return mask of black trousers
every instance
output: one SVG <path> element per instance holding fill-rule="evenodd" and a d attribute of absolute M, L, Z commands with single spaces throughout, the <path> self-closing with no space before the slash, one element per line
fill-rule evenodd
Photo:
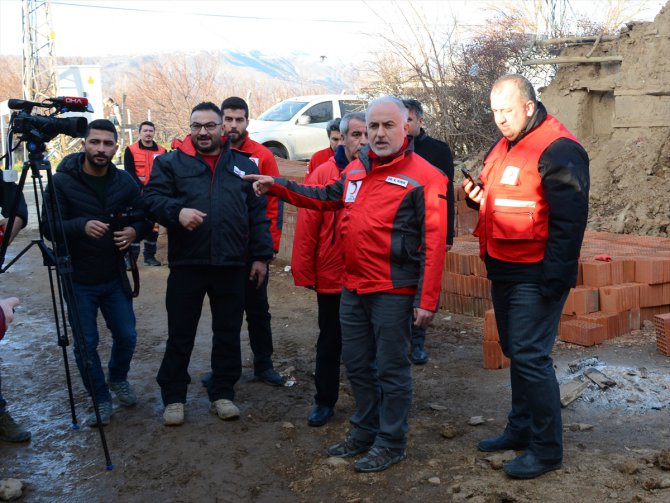
<path fill-rule="evenodd" d="M 254 373 L 258 374 L 268 369 L 273 368 L 272 356 L 273 352 L 273 346 L 271 324 L 271 316 L 269 311 L 268 292 L 269 268 L 268 273 L 265 278 L 264 283 L 257 289 L 254 282 L 246 280 L 245 301 L 245 308 L 250 344 L 254 357 Z"/>
<path fill-rule="evenodd" d="M 340 368 L 342 344 L 341 328 L 339 319 L 340 293 L 333 294 L 317 293 L 319 333 L 316 351 L 315 382 L 316 387 L 315 402 L 320 405 L 334 407 L 338 399 L 339 394 Z"/>
<path fill-rule="evenodd" d="M 234 386 L 241 376 L 240 331 L 243 317 L 245 284 L 247 272 L 245 267 L 188 266 L 171 268 L 167 283 L 166 306 L 168 317 L 168 338 L 163 359 L 157 377 L 164 404 L 186 403 L 187 387 L 191 381 L 188 368 L 205 295 L 209 297 L 212 320 L 212 349 L 211 356 L 212 378 L 208 391 L 210 401 L 226 398 L 232 400 L 234 396 Z"/>

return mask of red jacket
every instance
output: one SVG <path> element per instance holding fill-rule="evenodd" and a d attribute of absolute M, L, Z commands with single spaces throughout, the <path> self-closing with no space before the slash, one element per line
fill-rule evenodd
<path fill-rule="evenodd" d="M 344 260 L 340 226 L 342 210 L 328 211 L 322 211 L 300 208 L 298 212 L 294 238 L 291 263 L 294 280 L 296 286 L 314 287 L 318 293 L 341 293 L 344 268 Z M 305 184 L 323 186 L 339 181 L 341 173 L 332 155 L 327 162 L 317 167 L 305 179 Z"/>
<path fill-rule="evenodd" d="M 249 138 L 247 134 L 240 148 L 236 149 L 241 152 L 246 153 L 251 155 L 250 159 L 256 164 L 259 170 L 260 174 L 275 177 L 281 177 L 274 155 L 263 145 Z M 274 252 L 278 254 L 283 224 L 283 202 L 275 197 L 268 197 L 266 210 L 268 219 L 272 222 L 270 229 L 272 236 Z"/>
<path fill-rule="evenodd" d="M 403 294 L 415 294 L 415 306 L 435 312 L 438 305 L 446 243 L 446 203 L 447 177 L 411 150 L 401 150 L 393 159 L 384 159 L 382 163 L 367 146 L 358 157 L 344 169 L 339 180 L 324 187 L 305 186 L 283 179 L 277 179 L 270 192 L 297 206 L 324 210 L 344 208 L 341 229 L 345 263 L 343 282 L 345 287 L 360 294 L 383 292 Z"/>
<path fill-rule="evenodd" d="M 334 156 L 334 152 L 329 146 L 326 148 L 318 151 L 313 154 L 309 161 L 306 174 L 308 175 L 312 173 L 315 169 L 323 164 L 327 161 Z"/>
<path fill-rule="evenodd" d="M 578 143 L 576 139 L 558 120 L 548 115 L 545 120 L 510 149 L 508 139 L 502 138 L 493 148 L 484 161 L 484 168 L 480 176 L 485 188 L 484 196 L 479 209 L 479 221 L 474 234 L 480 238 L 480 254 L 483 259 L 487 254 L 491 257 L 508 262 L 523 263 L 534 263 L 543 260 L 549 232 L 549 205 L 545 198 L 538 166 L 541 155 L 553 142 L 560 138 L 568 138 Z"/>
<path fill-rule="evenodd" d="M 129 149 L 133 157 L 135 168 L 135 174 L 145 187 L 149 180 L 154 160 L 157 156 L 165 153 L 166 149 L 159 145 L 157 145 L 158 150 L 153 150 L 140 148 L 139 141 L 128 146 Z"/>

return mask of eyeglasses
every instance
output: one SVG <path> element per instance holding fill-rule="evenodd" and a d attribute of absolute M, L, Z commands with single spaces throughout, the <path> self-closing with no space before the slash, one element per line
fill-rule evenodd
<path fill-rule="evenodd" d="M 190 128 L 192 132 L 197 133 L 203 128 L 205 128 L 205 130 L 210 132 L 214 131 L 217 127 L 221 125 L 221 123 L 210 122 L 210 123 L 203 124 L 195 123 L 190 124 Z"/>

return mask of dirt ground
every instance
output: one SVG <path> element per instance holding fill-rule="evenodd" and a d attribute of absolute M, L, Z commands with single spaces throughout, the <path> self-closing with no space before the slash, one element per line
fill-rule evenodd
<path fill-rule="evenodd" d="M 313 375 L 316 333 L 316 301 L 312 291 L 295 288 L 282 263 L 271 266 L 270 295 L 275 345 L 274 365 L 294 378 L 294 386 L 277 389 L 254 381 L 247 335 L 243 330 L 243 376 L 238 385 L 236 401 L 243 413 L 240 421 L 224 422 L 208 413 L 208 399 L 198 378 L 208 370 L 210 345 L 209 314 L 205 309 L 190 368 L 192 379 L 184 426 L 170 429 L 162 425 L 162 407 L 155 377 L 166 340 L 164 292 L 168 268 L 141 267 L 142 291 L 135 304 L 139 339 L 130 375 L 141 402 L 129 410 L 115 405 L 115 412 L 105 433 L 114 468 L 106 471 L 100 436 L 96 428 L 72 430 L 62 353 L 56 343 L 47 270 L 34 247 L 2 277 L 3 295 L 16 295 L 22 299 L 15 324 L 0 345 L 3 391 L 13 415 L 32 431 L 32 441 L 25 445 L 0 444 L 0 479 L 12 477 L 26 482 L 21 501 L 98 502 L 250 502 L 265 503 L 322 502 L 398 503 L 412 501 L 527 502 L 670 502 L 670 489 L 657 489 L 670 483 L 670 473 L 658 467 L 657 455 L 669 444 L 670 360 L 655 353 L 653 328 L 589 349 L 557 343 L 555 356 L 560 381 L 570 378 L 567 363 L 596 354 L 618 386 L 606 391 L 591 390 L 562 411 L 565 428 L 565 461 L 563 469 L 530 481 L 510 481 L 499 468 L 500 461 L 476 450 L 477 439 L 496 434 L 503 428 L 510 397 L 507 372 L 481 369 L 481 319 L 440 313 L 428 335 L 429 364 L 414 367 L 414 393 L 407 460 L 380 474 L 356 474 L 350 461 L 329 460 L 324 449 L 344 436 L 354 401 L 344 376 L 334 419 L 322 428 L 310 428 L 305 421 L 314 394 Z M 81 418 L 90 406 L 75 368 L 73 378 L 76 412 Z M 26 230 L 17 240 L 14 253 L 36 236 L 35 230 Z M 103 362 L 107 359 L 109 338 L 101 320 Z M 159 258 L 165 257 L 165 235 L 159 239 Z M 468 423 L 473 416 L 483 416 L 483 424 L 473 426 Z M 74 369 L 70 347 L 68 358 Z"/>

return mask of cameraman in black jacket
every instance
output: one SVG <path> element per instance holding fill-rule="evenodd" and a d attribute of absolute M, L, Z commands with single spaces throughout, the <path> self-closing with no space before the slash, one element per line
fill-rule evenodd
<path fill-rule="evenodd" d="M 135 316 L 123 256 L 133 242 L 141 240 L 153 227 L 153 223 L 141 218 L 116 230 L 110 216 L 115 213 L 143 209 L 139 188 L 130 175 L 119 169 L 111 162 L 118 148 L 116 129 L 110 121 L 103 119 L 90 122 L 83 144 L 85 152 L 68 155 L 61 161 L 53 178 L 53 185 L 62 219 L 62 231 L 57 216 L 52 214 L 50 197 L 47 189 L 43 210 L 44 221 L 49 218 L 57 235 L 52 236 L 50 225 L 45 225 L 43 231 L 46 237 L 60 246 L 65 236 L 72 261 L 74 296 L 77 306 L 68 306 L 71 325 L 78 311 L 87 354 L 91 361 L 90 372 L 92 383 L 88 382 L 84 365 L 84 356 L 77 337 L 74 338 L 74 355 L 87 391 L 96 395 L 102 424 L 108 424 L 112 413 L 112 390 L 122 406 L 131 406 L 137 404 L 137 398 L 127 379 L 128 373 L 136 342 Z M 113 339 L 108 369 L 109 382 L 105 383 L 105 377 L 97 350 L 99 336 L 97 326 L 97 309 L 101 311 Z M 84 424 L 97 427 L 97 417 L 93 412 Z"/>
<path fill-rule="evenodd" d="M 205 294 L 209 297 L 212 316 L 212 378 L 207 387 L 211 405 L 210 411 L 222 419 L 239 418 L 239 410 L 234 403 L 234 386 L 241 374 L 240 336 L 247 279 L 254 281 L 257 288 L 263 284 L 267 270 L 267 261 L 273 257 L 273 246 L 269 229 L 271 224 L 265 213 L 266 198 L 256 198 L 250 183 L 241 178 L 246 174 L 258 174 L 257 165 L 244 154 L 232 149 L 227 137 L 222 137 L 222 112 L 214 103 L 204 102 L 193 108 L 190 119 L 191 134 L 174 150 L 156 158 L 144 195 L 149 211 L 168 232 L 168 259 L 170 270 L 166 294 L 166 305 L 168 317 L 168 337 L 164 357 L 157 376 L 165 407 L 163 424 L 175 426 L 184 423 L 184 405 L 190 380 L 188 367 Z M 251 272 L 247 278 L 248 263 L 252 263 Z"/>

